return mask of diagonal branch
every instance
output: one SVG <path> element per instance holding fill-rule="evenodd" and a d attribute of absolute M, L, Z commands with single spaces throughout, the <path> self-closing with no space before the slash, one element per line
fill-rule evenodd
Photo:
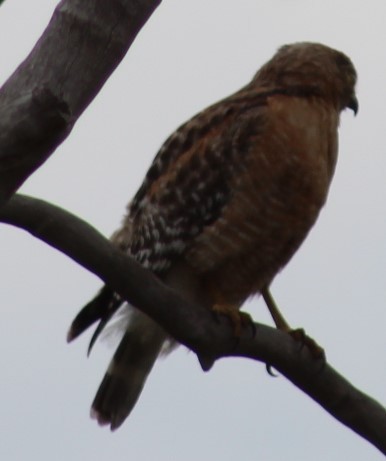
<path fill-rule="evenodd" d="M 33 235 L 62 252 L 98 276 L 121 295 L 160 323 L 173 337 L 196 353 L 204 370 L 209 369 L 214 361 L 222 357 L 235 356 L 250 358 L 271 365 L 307 394 L 338 420 L 363 437 L 379 449 L 382 453 L 386 454 L 386 410 L 377 402 L 357 389 L 331 367 L 313 359 L 306 348 L 300 350 L 296 343 L 287 334 L 261 324 L 256 324 L 256 335 L 247 326 L 243 331 L 239 340 L 235 345 L 231 327 L 226 320 L 216 321 L 206 309 L 188 303 L 154 277 L 151 273 L 123 254 L 93 228 L 85 222 L 66 211 L 44 201 L 19 195 L 15 195 L 0 211 L 0 221 L 25 229 Z"/>
<path fill-rule="evenodd" d="M 139 31 L 162 0 L 62 0 L 57 7 L 48 26 L 30 54 L 3 86 L 0 91 L 0 207 L 20 186 L 54 151 L 59 144 L 67 137 L 76 121 L 123 58 Z"/>

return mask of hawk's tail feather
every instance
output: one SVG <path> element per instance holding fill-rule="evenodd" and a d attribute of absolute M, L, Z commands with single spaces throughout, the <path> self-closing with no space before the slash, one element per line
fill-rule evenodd
<path fill-rule="evenodd" d="M 146 380 L 161 350 L 166 338 L 165 332 L 149 318 L 140 312 L 135 312 L 135 322 L 130 324 L 129 329 L 125 334 L 112 360 L 94 399 L 91 410 L 91 417 L 97 420 L 100 425 L 110 425 L 112 430 L 117 429 L 131 412 L 141 393 Z"/>
<path fill-rule="evenodd" d="M 102 326 L 97 328 L 92 339 L 89 349 L 90 350 L 98 335 L 101 330 L 114 313 L 115 313 L 124 301 L 108 286 L 104 286 L 90 302 L 83 307 L 73 321 L 67 335 L 67 342 L 70 342 L 76 338 L 93 324 L 101 319 Z"/>

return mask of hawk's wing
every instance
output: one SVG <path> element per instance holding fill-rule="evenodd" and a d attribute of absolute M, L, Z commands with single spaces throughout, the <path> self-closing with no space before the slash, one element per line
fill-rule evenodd
<path fill-rule="evenodd" d="M 231 182 L 237 174 L 246 168 L 245 161 L 251 147 L 256 144 L 256 137 L 263 131 L 265 109 L 267 98 L 272 92 L 254 94 L 243 97 L 242 92 L 213 106 L 198 115 L 175 132 L 166 142 L 154 160 L 142 185 L 129 206 L 126 221 L 130 221 L 132 225 L 131 239 L 127 246 L 126 251 L 145 267 L 160 275 L 169 269 L 175 259 L 186 251 L 203 229 L 216 221 L 229 200 L 231 192 Z"/>

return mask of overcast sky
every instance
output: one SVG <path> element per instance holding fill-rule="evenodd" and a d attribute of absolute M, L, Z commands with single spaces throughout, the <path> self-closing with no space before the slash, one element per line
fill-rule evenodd
<path fill-rule="evenodd" d="M 384 0 L 239 0 L 164 0 L 141 32 L 128 55 L 52 158 L 23 187 L 21 192 L 47 199 L 81 216 L 108 236 L 118 226 L 126 204 L 136 191 L 156 151 L 168 134 L 194 113 L 243 86 L 280 45 L 297 41 L 318 41 L 341 50 L 351 57 L 359 73 L 358 96 L 361 108 L 356 119 L 349 110 L 341 118 L 339 162 L 327 204 L 305 244 L 273 284 L 273 291 L 288 320 L 295 326 L 301 326 L 325 348 L 329 362 L 357 387 L 384 403 L 386 399 L 386 274 L 386 148 L 384 140 L 386 121 L 386 4 Z M 29 459 L 42 461 L 125 460 L 214 460 L 379 461 L 384 458 L 377 450 L 335 420 L 284 378 L 269 378 L 262 364 L 238 358 L 219 361 L 209 373 L 203 374 L 194 355 L 182 349 L 157 364 L 133 413 L 115 434 L 89 420 L 89 406 L 114 349 L 104 342 L 97 344 L 89 360 L 85 357 L 89 334 L 68 346 L 64 336 L 73 317 L 100 285 L 100 281 L 61 254 L 19 230 L 4 225 L 0 227 L 0 369 L 0 459 L 10 461 Z M 7 0 L 0 8 L 0 83 L 4 82 L 28 53 L 48 23 L 57 0 Z M 272 324 L 261 301 L 255 300 L 247 306 L 256 320 Z"/>

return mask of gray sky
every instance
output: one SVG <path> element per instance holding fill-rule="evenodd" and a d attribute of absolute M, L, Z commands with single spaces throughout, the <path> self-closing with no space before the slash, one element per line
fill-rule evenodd
<path fill-rule="evenodd" d="M 297 41 L 318 41 L 344 51 L 354 62 L 359 73 L 358 95 L 361 110 L 355 119 L 350 111 L 342 115 L 339 162 L 327 205 L 305 244 L 273 284 L 273 291 L 291 325 L 301 326 L 325 348 L 329 362 L 358 387 L 384 403 L 386 399 L 385 277 L 386 257 L 386 160 L 384 138 L 386 114 L 385 0 L 329 0 L 164 0 L 136 41 L 129 54 L 76 125 L 72 134 L 50 160 L 22 187 L 23 192 L 49 200 L 83 217 L 107 236 L 119 225 L 126 203 L 135 192 L 159 146 L 170 132 L 201 108 L 233 92 L 246 82 L 280 45 Z M 270 379 L 262 364 L 240 359 L 220 360 L 209 374 L 203 374 L 194 355 L 181 348 L 156 366 L 132 415 L 118 431 L 112 434 L 88 418 L 89 406 L 114 349 L 99 342 L 89 360 L 85 358 L 88 335 L 69 346 L 65 343 L 65 333 L 74 315 L 100 285 L 99 280 L 62 255 L 17 229 L 0 225 L 1 283 L 0 363 L 1 373 L 0 458 L 8 461 L 31 460 L 188 460 L 253 460 L 376 461 L 384 458 L 378 451 L 336 421 L 284 378 Z M 7 0 L 0 9 L 0 83 L 4 82 L 33 46 L 44 29 L 58 1 L 52 0 Z M 271 323 L 262 302 L 255 299 L 247 306 L 256 320 Z"/>

